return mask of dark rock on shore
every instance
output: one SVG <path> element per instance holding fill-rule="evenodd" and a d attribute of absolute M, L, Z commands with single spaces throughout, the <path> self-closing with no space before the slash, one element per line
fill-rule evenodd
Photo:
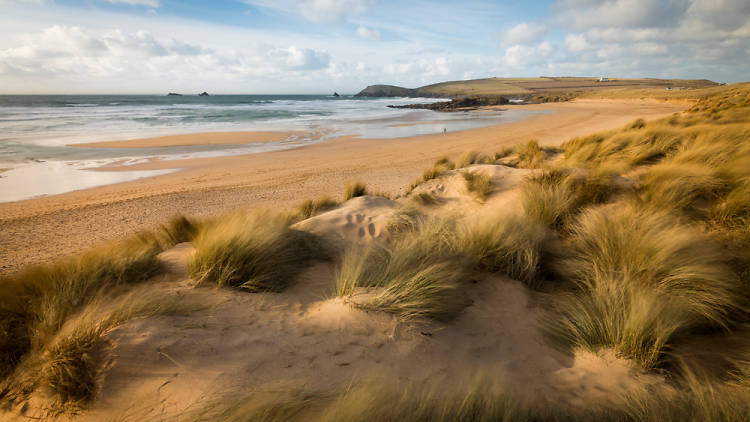
<path fill-rule="evenodd" d="M 199 96 L 209 96 L 209 94 L 208 93 L 204 91 L 204 93 L 203 91 L 200 95 L 199 93 Z"/>
<path fill-rule="evenodd" d="M 182 94 L 170 92 L 170 93 L 167 94 L 167 96 L 182 96 Z"/>
<path fill-rule="evenodd" d="M 340 97 L 340 95 L 336 92 L 334 92 L 332 96 L 335 97 Z"/>
<path fill-rule="evenodd" d="M 425 109 L 437 111 L 445 111 L 449 112 L 454 111 L 461 111 L 472 110 L 482 106 L 492 106 L 508 104 L 509 102 L 505 97 L 468 97 L 464 98 L 454 99 L 450 101 L 443 101 L 435 103 L 427 104 L 390 105 L 387 107 L 402 109 Z"/>

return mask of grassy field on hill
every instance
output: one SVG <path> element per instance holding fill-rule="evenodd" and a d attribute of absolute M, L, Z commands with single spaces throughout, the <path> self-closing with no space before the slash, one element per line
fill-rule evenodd
<path fill-rule="evenodd" d="M 601 82 L 595 77 L 540 77 L 536 78 L 490 78 L 460 81 L 451 81 L 433 84 L 413 89 L 386 86 L 388 91 L 374 87 L 368 87 L 359 94 L 370 92 L 375 96 L 416 96 L 455 98 L 476 96 L 483 97 L 503 97 L 524 99 L 531 102 L 564 101 L 575 97 L 622 98 L 669 98 L 682 99 L 687 98 L 696 99 L 711 93 L 710 88 L 720 87 L 717 83 L 706 80 L 661 79 L 647 78 L 610 78 L 605 82 Z"/>

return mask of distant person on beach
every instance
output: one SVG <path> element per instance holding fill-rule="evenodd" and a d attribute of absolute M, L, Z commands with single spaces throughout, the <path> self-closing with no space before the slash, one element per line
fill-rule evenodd
<path fill-rule="evenodd" d="M 443 128 L 443 133 L 446 134 L 447 134 L 447 129 L 445 128 Z"/>

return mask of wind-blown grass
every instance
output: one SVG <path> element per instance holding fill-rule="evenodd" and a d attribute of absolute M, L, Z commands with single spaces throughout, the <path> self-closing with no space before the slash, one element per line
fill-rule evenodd
<path fill-rule="evenodd" d="M 319 242 L 312 234 L 290 228 L 286 218 L 266 212 L 257 212 L 252 214 L 238 213 L 226 216 L 203 229 L 193 242 L 196 249 L 194 257 L 188 264 L 189 273 L 199 283 L 211 282 L 221 286 L 241 288 L 251 292 L 281 292 L 293 281 L 294 277 L 306 267 L 311 259 L 323 257 Z"/>
<path fill-rule="evenodd" d="M 478 164 L 487 164 L 493 161 L 491 158 L 476 151 L 468 151 L 463 153 L 456 162 L 454 168 L 458 169 L 467 167 L 471 165 Z"/>
<path fill-rule="evenodd" d="M 33 350 L 38 350 L 53 337 L 69 317 L 77 312 L 98 296 L 122 285 L 143 281 L 159 273 L 164 268 L 156 256 L 162 250 L 155 235 L 143 234 L 125 241 L 103 246 L 77 257 L 64 260 L 56 264 L 31 268 L 14 277 L 0 280 L 0 359 L 0 376 L 7 375 L 19 362 L 24 355 Z"/>
<path fill-rule="evenodd" d="M 446 157 L 443 157 L 435 162 L 435 164 L 430 168 L 425 170 L 422 175 L 413 182 L 411 184 L 409 187 L 409 191 L 411 191 L 418 186 L 427 181 L 437 178 L 445 172 L 455 169 L 455 164 Z"/>
<path fill-rule="evenodd" d="M 294 216 L 294 220 L 299 221 L 307 219 L 338 206 L 338 202 L 328 196 L 322 196 L 316 199 L 309 199 L 302 202 L 297 208 Z"/>
<path fill-rule="evenodd" d="M 517 165 L 524 168 L 538 168 L 543 165 L 547 158 L 547 153 L 539 145 L 537 140 L 532 139 L 525 143 L 517 145 L 514 149 L 514 153 L 518 156 L 518 161 Z"/>
<path fill-rule="evenodd" d="M 160 226 L 157 232 L 157 237 L 159 240 L 163 249 L 166 249 L 180 243 L 192 241 L 192 240 L 197 234 L 201 224 L 197 221 L 181 215 L 172 217 L 166 224 Z"/>
<path fill-rule="evenodd" d="M 413 231 L 404 231 L 386 248 L 373 247 L 369 249 L 353 248 L 345 253 L 339 266 L 337 277 L 337 291 L 339 295 L 349 295 L 358 287 L 375 287 L 375 294 L 370 300 L 355 304 L 361 308 L 392 313 L 403 319 L 427 318 L 444 321 L 452 320 L 468 304 L 462 289 L 468 277 L 469 269 L 464 259 L 456 249 L 455 230 L 449 222 L 432 220 L 417 222 Z"/>
<path fill-rule="evenodd" d="M 27 331 L 16 331 L 16 341 L 24 341 L 28 347 L 22 355 L 16 357 L 9 367 L 5 361 L 3 378 L 0 385 L 0 397 L 3 401 L 16 402 L 25 400 L 36 391 L 41 391 L 52 400 L 47 405 L 47 410 L 51 414 L 68 411 L 75 411 L 87 405 L 93 398 L 103 355 L 105 348 L 102 339 L 111 329 L 135 317 L 151 315 L 180 314 L 199 308 L 195 302 L 182 296 L 160 294 L 145 286 L 130 286 L 125 283 L 134 282 L 139 279 L 120 279 L 117 285 L 111 279 L 99 281 L 99 288 L 92 287 L 82 296 L 78 297 L 79 302 L 71 305 L 66 294 L 55 298 L 59 291 L 51 289 L 44 292 L 46 297 L 33 301 L 27 295 L 29 315 L 25 327 Z M 7 326 L 3 325 L 3 333 L 8 333 Z M 89 261 L 87 265 L 93 265 L 94 261 Z M 37 274 L 44 274 L 37 268 Z M 96 253 L 103 254 L 100 248 Z"/>
<path fill-rule="evenodd" d="M 367 195 L 367 190 L 365 184 L 358 182 L 352 183 L 347 185 L 344 195 L 343 200 L 347 201 L 353 198 Z"/>
<path fill-rule="evenodd" d="M 700 375 L 688 368 L 681 369 L 682 376 L 677 386 L 679 391 L 670 391 L 663 388 L 638 394 L 632 394 L 626 397 L 625 408 L 626 420 L 637 421 L 691 422 L 714 421 L 745 421 L 750 413 L 750 375 L 747 371 L 747 362 L 742 362 L 736 372 L 726 380 L 719 380 L 715 377 L 711 376 Z"/>
<path fill-rule="evenodd" d="M 594 350 L 603 347 L 613 347 L 619 354 L 638 360 L 646 369 L 658 365 L 675 336 L 701 327 L 725 325 L 730 311 L 738 306 L 736 292 L 736 277 L 727 266 L 721 249 L 698 230 L 682 225 L 667 213 L 639 208 L 630 204 L 618 204 L 618 207 L 600 207 L 584 212 L 573 229 L 567 249 L 569 254 L 558 263 L 558 271 L 578 286 L 577 293 L 560 297 L 554 330 L 570 344 Z"/>
<path fill-rule="evenodd" d="M 501 212 L 491 217 L 486 217 L 465 230 L 461 236 L 459 249 L 473 262 L 476 268 L 482 271 L 506 273 L 511 278 L 524 282 L 531 287 L 537 286 L 544 244 L 548 237 L 547 230 L 539 223 L 525 216 L 509 215 Z"/>
<path fill-rule="evenodd" d="M 103 337 L 114 328 L 134 318 L 155 315 L 182 315 L 199 308 L 197 304 L 183 297 L 158 295 L 153 298 L 153 291 L 143 290 L 114 300 L 102 295 L 99 300 L 88 307 L 73 322 L 73 327 L 60 335 L 50 342 L 26 370 L 34 375 L 22 378 L 26 388 L 42 387 L 55 396 L 58 406 L 78 408 L 85 406 L 93 399 L 96 391 L 96 383 L 106 346 L 103 342 Z"/>
<path fill-rule="evenodd" d="M 717 199 L 726 188 L 725 183 L 717 176 L 716 171 L 708 167 L 694 164 L 679 164 L 671 162 L 666 162 L 654 166 L 641 176 L 640 181 L 642 194 L 644 202 L 659 209 L 674 209 L 686 212 L 697 212 L 696 208 L 700 206 L 702 202 L 709 203 Z"/>
<path fill-rule="evenodd" d="M 576 172 L 559 168 L 547 170 L 527 178 L 521 185 L 522 204 L 525 214 L 546 226 L 559 229 L 567 225 L 574 216 L 585 206 L 602 203 L 613 197 L 619 190 L 616 180 L 615 175 L 606 169 L 587 172 Z"/>
<path fill-rule="evenodd" d="M 490 176 L 480 172 L 463 171 L 462 175 L 466 184 L 467 190 L 475 194 L 479 200 L 484 201 L 492 191 L 492 182 Z"/>

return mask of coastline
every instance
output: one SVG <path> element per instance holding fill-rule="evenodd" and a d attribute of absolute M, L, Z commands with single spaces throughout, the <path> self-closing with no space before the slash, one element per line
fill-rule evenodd
<path fill-rule="evenodd" d="M 229 132 L 206 132 L 170 135 L 137 139 L 68 144 L 69 147 L 88 148 L 149 148 L 183 146 L 214 145 L 235 145 L 268 142 L 281 142 L 293 137 L 307 137 L 316 138 L 314 133 L 289 131 L 285 132 L 267 131 L 233 131 Z"/>
<path fill-rule="evenodd" d="M 570 138 L 622 126 L 638 118 L 654 119 L 684 110 L 688 105 L 635 100 L 579 100 L 574 102 L 502 107 L 547 110 L 555 113 L 534 115 L 524 120 L 452 133 L 389 139 L 359 139 L 349 136 L 286 150 L 244 155 L 169 161 L 154 161 L 126 167 L 127 170 L 182 169 L 169 174 L 51 196 L 0 204 L 0 241 L 4 246 L 0 252 L 0 274 L 8 274 L 26 265 L 45 262 L 60 256 L 76 253 L 103 241 L 114 239 L 157 226 L 174 214 L 206 217 L 239 208 L 273 207 L 282 208 L 324 194 L 339 196 L 348 182 L 361 181 L 374 189 L 397 195 L 428 166 L 443 155 L 455 156 L 471 149 L 487 153 L 533 138 L 544 144 L 558 144 Z M 105 170 L 118 171 L 117 166 Z"/>

